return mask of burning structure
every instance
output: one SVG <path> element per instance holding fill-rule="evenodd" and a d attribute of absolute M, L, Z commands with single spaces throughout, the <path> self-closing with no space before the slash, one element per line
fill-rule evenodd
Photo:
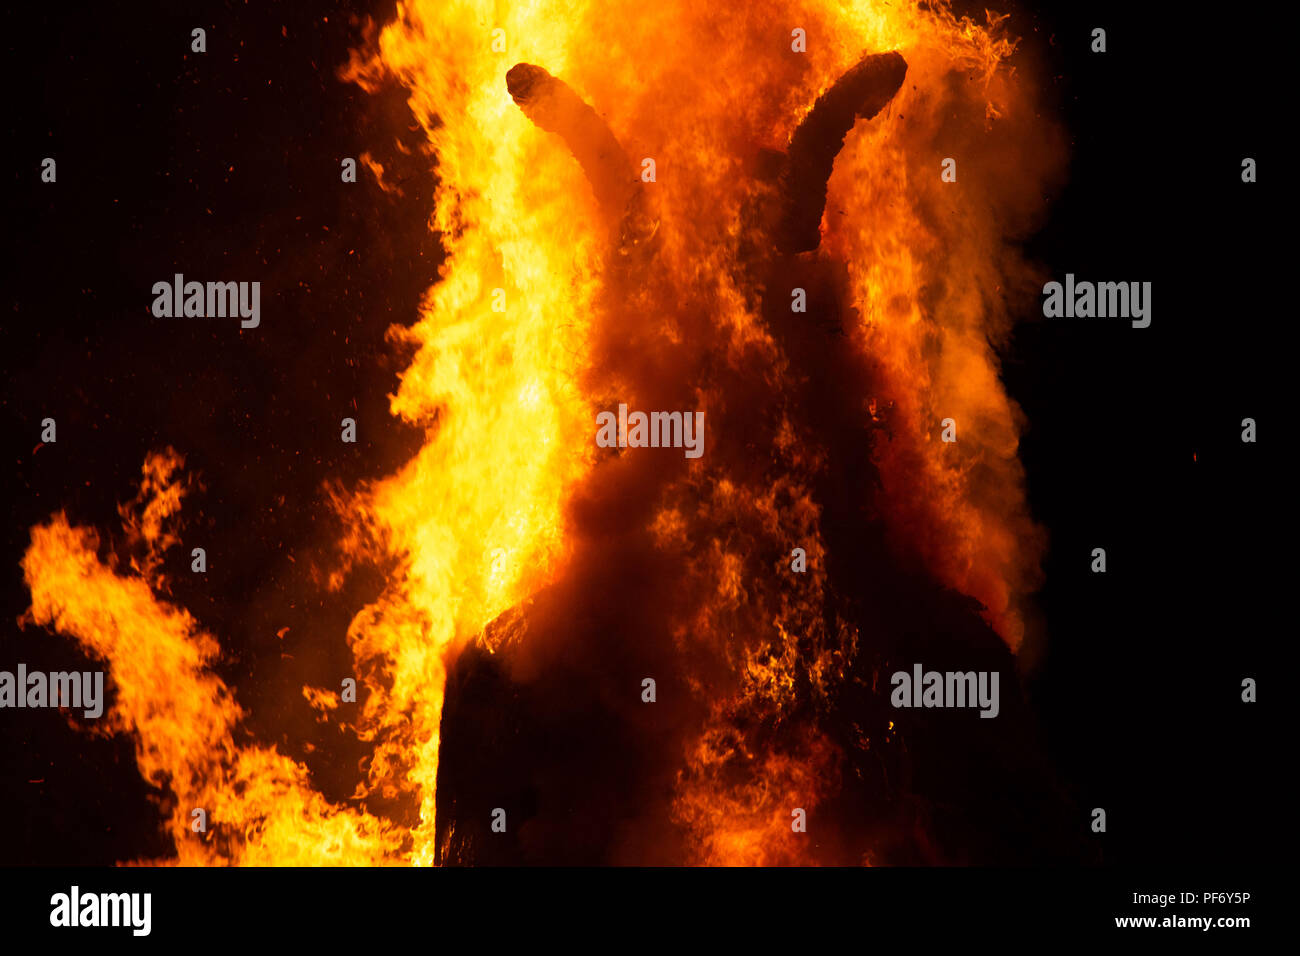
<path fill-rule="evenodd" d="M 346 528 L 327 587 L 338 589 L 356 567 L 382 568 L 385 585 L 347 629 L 354 666 L 336 685 L 303 687 L 306 702 L 369 749 L 350 798 L 325 798 L 308 764 L 248 735 L 237 690 L 213 672 L 221 640 L 169 597 L 160 556 L 174 545 L 186 486 L 182 454 L 168 449 L 147 459 L 139 499 L 121 509 L 125 538 L 104 557 L 97 533 L 58 514 L 33 529 L 22 569 L 32 598 L 28 623 L 65 633 L 107 666 L 113 688 L 112 729 L 133 735 L 140 774 L 164 793 L 176 861 L 189 864 L 571 863 L 804 864 L 1015 862 L 1079 857 L 1071 815 L 1040 752 L 1014 677 L 1045 541 L 1027 511 L 1017 450 L 1020 414 L 1000 384 L 996 348 L 1041 281 L 1013 244 L 1034 225 L 1062 161 L 1058 133 L 1038 114 L 1032 78 L 1007 67 L 1016 43 L 996 16 L 979 25 L 939 4 L 750 4 L 739 11 L 610 3 L 502 10 L 471 1 L 406 4 L 343 71 L 368 91 L 399 82 L 422 129 L 438 185 L 434 221 L 446 258 L 416 323 L 392 332 L 413 354 L 390 410 L 425 432 L 423 447 L 387 477 L 333 495 Z M 889 674 L 919 664 L 1002 674 L 998 718 L 891 707 Z M 700 455 L 597 441 L 597 415 L 620 406 L 704 415 L 707 439 Z M 367 164 L 387 190 L 382 156 Z"/>

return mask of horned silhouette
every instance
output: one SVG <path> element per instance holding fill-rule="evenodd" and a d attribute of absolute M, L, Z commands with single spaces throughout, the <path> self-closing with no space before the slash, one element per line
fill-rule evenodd
<path fill-rule="evenodd" d="M 1015 690 L 1008 690 L 996 736 L 983 732 L 980 721 L 946 722 L 941 736 L 914 715 L 908 743 L 891 736 L 897 714 L 879 690 L 898 661 L 959 659 L 986 671 L 1012 668 L 1007 647 L 980 617 L 978 602 L 945 587 L 892 552 L 870 502 L 879 481 L 872 453 L 876 416 L 861 398 L 877 373 L 869 349 L 847 345 L 842 327 L 855 323 L 847 264 L 817 251 L 832 167 L 856 121 L 877 116 L 900 90 L 908 67 L 897 51 L 866 55 L 818 97 L 781 152 L 765 151 L 753 200 L 745 209 L 737 278 L 782 354 L 783 370 L 774 386 L 760 367 L 747 367 L 728 381 L 772 401 L 760 412 L 716 410 L 732 441 L 719 440 L 710 453 L 739 487 L 759 488 L 792 462 L 770 447 L 782 416 L 796 417 L 803 441 L 834 459 L 800 473 L 817 511 L 828 585 L 821 604 L 811 605 L 792 676 L 797 702 L 778 719 L 742 700 L 727 717 L 756 751 L 782 747 L 790 726 L 809 725 L 845 754 L 845 771 L 829 789 L 820 820 L 828 831 L 826 860 L 840 864 L 860 861 L 866 848 L 892 862 L 1021 862 L 1077 853 L 1071 840 L 1039 819 L 999 810 L 1005 780 L 1015 780 L 1036 806 L 1057 806 Z M 439 862 L 489 864 L 677 861 L 678 838 L 655 801 L 675 786 L 662 767 L 681 764 L 666 726 L 627 714 L 629 694 L 613 705 L 603 683 L 641 677 L 645 645 L 654 643 L 626 602 L 654 618 L 640 602 L 641 553 L 619 550 L 614 533 L 593 535 L 579 588 L 547 588 L 487 626 L 484 644 L 470 643 L 450 666 L 440 745 L 437 824 Z M 642 188 L 633 162 L 605 122 L 570 86 L 538 65 L 518 63 L 505 75 L 509 95 L 534 125 L 561 138 L 588 179 L 615 252 L 609 263 L 635 286 L 652 267 L 660 229 L 653 191 Z M 739 529 L 709 515 L 697 517 L 699 537 L 738 540 L 765 554 L 788 554 L 790 523 L 768 528 L 756 511 L 755 526 Z M 527 634 L 545 644 L 556 629 L 567 643 L 553 681 L 516 679 L 508 662 Z M 864 648 L 842 654 L 842 674 L 819 699 L 805 662 L 849 631 L 863 636 Z M 653 500 L 646 490 L 677 472 L 649 467 L 649 457 L 599 484 L 612 500 Z M 525 824 L 507 833 L 486 834 L 481 808 L 505 802 L 524 808 Z M 722 789 L 750 771 L 743 760 L 718 763 Z M 624 814 L 651 828 L 643 843 L 630 842 Z M 806 289 L 809 310 L 794 314 L 787 289 Z M 630 583 L 608 569 L 630 555 L 635 569 Z M 608 589 L 618 600 L 587 600 Z M 926 762 L 918 763 L 910 747 L 919 743 Z"/>
<path fill-rule="evenodd" d="M 889 103 L 902 84 L 908 67 L 900 54 L 891 52 L 866 55 L 822 94 L 791 136 L 786 152 L 780 162 L 776 207 L 764 211 L 761 227 L 768 233 L 773 247 L 784 254 L 811 251 L 820 244 L 820 224 L 826 202 L 827 184 L 835 160 L 856 120 L 873 118 Z M 625 255 L 654 235 L 656 223 L 637 184 L 632 163 L 602 118 L 567 85 L 540 66 L 520 62 L 506 73 L 507 88 L 515 102 L 538 128 L 560 135 L 582 167 L 604 216 L 618 226 L 618 248 Z"/>

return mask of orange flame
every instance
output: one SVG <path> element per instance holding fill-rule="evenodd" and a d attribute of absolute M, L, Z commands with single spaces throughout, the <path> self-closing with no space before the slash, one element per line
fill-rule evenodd
<path fill-rule="evenodd" d="M 96 557 L 100 541 L 92 530 L 72 527 L 60 513 L 36 528 L 21 567 L 32 596 L 31 620 L 75 637 L 88 654 L 108 663 L 117 695 L 108 719 L 109 729 L 134 735 L 139 772 L 154 786 L 167 788 L 173 797 L 168 820 L 180 864 L 325 865 L 347 862 L 378 863 L 396 859 L 403 836 L 384 821 L 367 814 L 329 804 L 310 786 L 308 769 L 271 748 L 236 743 L 236 730 L 244 715 L 226 684 L 209 670 L 220 649 L 187 612 L 157 599 L 146 577 L 121 575 Z M 154 491 L 139 520 L 127 520 L 152 542 L 163 539 L 156 521 L 179 507 L 180 489 L 165 479 L 181 462 L 170 454 L 152 456 L 145 462 L 143 488 Z M 207 840 L 191 829 L 196 808 L 214 825 Z"/>

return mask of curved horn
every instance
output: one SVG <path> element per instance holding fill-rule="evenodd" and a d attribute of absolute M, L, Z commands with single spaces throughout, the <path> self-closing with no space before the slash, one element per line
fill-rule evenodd
<path fill-rule="evenodd" d="M 907 69 L 904 59 L 896 52 L 866 56 L 840 77 L 817 101 L 791 137 L 785 166 L 780 175 L 780 209 L 775 238 L 776 247 L 788 254 L 816 249 L 820 242 L 820 224 L 826 203 L 827 185 L 836 156 L 843 146 L 844 140 L 858 118 L 871 118 L 886 106 L 901 86 Z"/>
<path fill-rule="evenodd" d="M 510 69 L 506 76 L 507 87 L 514 101 L 534 124 L 543 130 L 559 134 L 581 166 L 601 206 L 613 219 L 623 215 L 635 189 L 633 166 L 609 128 L 596 112 L 565 83 L 538 66 L 520 62 Z"/>

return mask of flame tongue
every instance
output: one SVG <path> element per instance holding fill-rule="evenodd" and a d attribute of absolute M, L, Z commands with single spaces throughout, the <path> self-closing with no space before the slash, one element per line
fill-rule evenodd
<path fill-rule="evenodd" d="M 385 821 L 355 810 L 330 804 L 311 788 L 307 768 L 271 748 L 236 744 L 236 732 L 244 715 L 227 685 L 210 671 L 219 646 L 186 612 L 154 597 L 155 579 L 120 575 L 97 559 L 98 537 L 88 529 L 72 527 L 62 513 L 32 531 L 32 541 L 21 566 L 32 597 L 31 620 L 74 637 L 89 656 L 108 662 L 116 695 L 108 720 L 112 729 L 133 734 L 139 768 L 146 781 L 170 791 L 168 822 L 180 864 L 251 864 L 320 865 L 397 861 L 404 836 Z M 158 502 L 171 502 L 163 511 L 173 511 L 179 502 L 178 485 L 156 479 L 171 472 L 163 456 L 152 456 L 145 464 L 146 483 L 158 494 L 148 496 L 142 525 L 149 541 L 161 540 Z M 205 838 L 190 829 L 198 809 L 213 826 Z"/>

